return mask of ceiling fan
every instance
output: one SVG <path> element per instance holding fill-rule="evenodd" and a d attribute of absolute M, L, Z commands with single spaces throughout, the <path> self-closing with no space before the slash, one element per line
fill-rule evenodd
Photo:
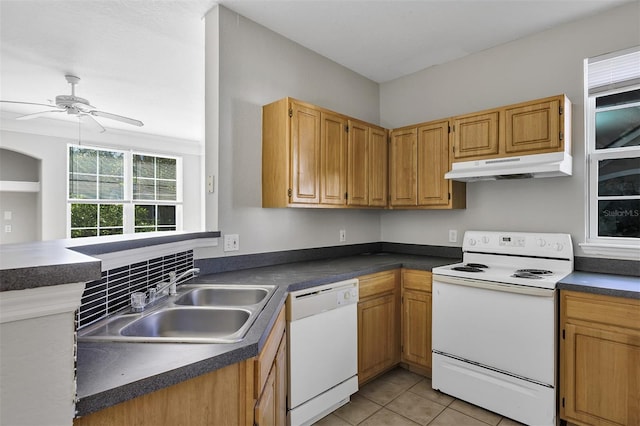
<path fill-rule="evenodd" d="M 144 124 L 138 120 L 98 110 L 90 104 L 88 100 L 75 95 L 75 87 L 81 79 L 79 77 L 71 75 L 65 75 L 66 80 L 71 86 L 71 95 L 58 95 L 55 99 L 55 104 L 45 104 L 26 102 L 0 100 L 1 103 L 21 104 L 42 106 L 55 109 L 25 115 L 15 118 L 19 120 L 26 120 L 52 114 L 65 112 L 70 115 L 75 115 L 82 119 L 88 119 L 103 133 L 105 129 L 94 117 L 106 118 L 140 127 Z"/>

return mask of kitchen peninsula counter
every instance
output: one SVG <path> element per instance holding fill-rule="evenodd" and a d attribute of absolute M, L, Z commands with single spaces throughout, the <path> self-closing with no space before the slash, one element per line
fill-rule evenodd
<path fill-rule="evenodd" d="M 459 262 L 455 258 L 379 253 L 374 253 L 331 259 L 292 263 L 199 276 L 188 283 L 246 284 L 251 285 L 277 285 L 278 288 L 252 326 L 242 342 L 230 344 L 211 344 L 78 342 L 77 381 L 77 393 L 79 400 L 76 405 L 77 415 L 82 416 L 119 403 L 172 385 L 250 358 L 259 354 L 277 314 L 285 302 L 288 291 L 298 290 L 378 272 L 404 267 L 413 269 L 430 270 L 434 267 Z"/>

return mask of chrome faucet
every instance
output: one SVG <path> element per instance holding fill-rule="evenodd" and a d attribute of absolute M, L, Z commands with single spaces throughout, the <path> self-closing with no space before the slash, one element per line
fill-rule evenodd
<path fill-rule="evenodd" d="M 168 294 L 174 297 L 177 293 L 177 286 L 178 282 L 182 280 L 187 276 L 191 274 L 195 276 L 200 272 L 200 268 L 192 268 L 177 276 L 175 271 L 169 272 L 169 282 L 162 282 L 157 285 L 155 289 L 155 295 L 161 295 L 168 287 L 169 291 Z"/>

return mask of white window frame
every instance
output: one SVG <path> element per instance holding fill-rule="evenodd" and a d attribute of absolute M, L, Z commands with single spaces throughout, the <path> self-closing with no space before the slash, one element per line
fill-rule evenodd
<path fill-rule="evenodd" d="M 175 206 L 176 231 L 155 231 L 164 234 L 183 230 L 183 164 L 182 157 L 174 155 L 160 153 L 95 146 L 68 144 L 66 148 L 67 152 L 66 197 L 67 197 L 66 232 L 67 238 L 71 238 L 71 205 L 84 203 L 89 204 L 123 204 L 123 235 L 130 235 L 135 234 L 135 205 L 168 205 Z M 123 175 L 124 185 L 124 199 L 120 200 L 99 199 L 93 200 L 73 199 L 69 197 L 69 151 L 71 147 L 76 147 L 101 151 L 107 151 L 120 152 L 124 154 L 124 171 Z M 140 155 L 176 159 L 176 200 L 133 200 L 133 155 Z"/>
<path fill-rule="evenodd" d="M 625 147 L 596 150 L 595 137 L 596 98 L 632 90 L 640 89 L 640 82 L 633 80 L 621 85 L 614 81 L 610 89 L 589 93 L 588 68 L 588 60 L 585 60 L 585 103 L 585 133 L 586 137 L 585 156 L 586 163 L 585 196 L 585 242 L 580 245 L 584 252 L 589 255 L 611 258 L 634 260 L 640 260 L 640 242 L 638 238 L 620 237 L 604 237 L 598 236 L 598 180 L 599 172 L 598 167 L 599 161 L 610 159 L 631 158 L 636 157 L 640 160 L 640 147 Z M 639 49 L 635 48 L 619 53 L 620 55 Z M 608 56 L 615 57 L 616 53 Z M 638 196 L 632 196 L 631 200 Z"/>

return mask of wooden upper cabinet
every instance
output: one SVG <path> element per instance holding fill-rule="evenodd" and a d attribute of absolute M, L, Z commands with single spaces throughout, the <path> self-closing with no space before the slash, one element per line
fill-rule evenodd
<path fill-rule="evenodd" d="M 454 159 L 464 161 L 480 156 L 496 156 L 499 152 L 499 148 L 498 144 L 499 136 L 499 111 L 485 113 L 464 115 L 453 118 L 453 149 Z"/>
<path fill-rule="evenodd" d="M 364 123 L 349 119 L 348 126 L 348 152 L 347 203 L 352 206 L 370 206 L 383 207 L 387 206 L 388 190 L 388 153 L 387 134 L 384 129 L 370 126 Z"/>
<path fill-rule="evenodd" d="M 452 118 L 453 130 L 453 161 L 465 161 L 557 152 L 570 151 L 571 127 L 571 102 L 564 94 L 551 97 L 525 102 Z"/>
<path fill-rule="evenodd" d="M 347 180 L 346 169 L 346 151 L 347 145 L 346 120 L 341 116 L 324 112 L 321 115 L 322 129 L 321 133 L 320 184 L 320 203 L 341 205 L 346 203 Z"/>
<path fill-rule="evenodd" d="M 388 139 L 386 130 L 375 128 L 370 128 L 369 137 L 369 206 L 385 207 L 388 203 Z"/>
<path fill-rule="evenodd" d="M 290 98 L 283 99 L 263 106 L 262 153 L 262 206 L 275 208 L 290 207 L 321 207 L 330 208 L 386 206 L 388 190 L 388 162 L 386 130 L 307 103 Z"/>
<path fill-rule="evenodd" d="M 417 197 L 418 205 L 431 206 L 445 206 L 449 203 L 450 191 L 449 186 L 450 182 L 444 178 L 444 174 L 449 170 L 449 161 L 448 120 L 419 127 L 417 131 L 417 142 L 418 180 Z"/>
<path fill-rule="evenodd" d="M 561 126 L 561 104 L 560 99 L 556 98 L 536 103 L 530 103 L 505 109 L 505 153 L 527 154 L 532 152 L 555 151 L 562 147 L 563 136 Z"/>
<path fill-rule="evenodd" d="M 360 206 L 367 206 L 369 203 L 369 193 L 370 187 L 369 182 L 370 156 L 369 136 L 370 134 L 369 127 L 359 122 L 349 120 L 348 147 L 348 187 L 347 189 L 348 197 L 347 201 L 349 205 Z"/>
<path fill-rule="evenodd" d="M 390 202 L 391 206 L 413 206 L 417 205 L 417 127 L 392 130 L 389 149 L 390 175 L 389 182 Z"/>
<path fill-rule="evenodd" d="M 292 177 L 292 189 L 291 202 L 296 203 L 318 203 L 320 199 L 319 182 L 320 170 L 321 114 L 317 110 L 294 103 L 291 106 L 292 114 L 291 121 Z"/>

